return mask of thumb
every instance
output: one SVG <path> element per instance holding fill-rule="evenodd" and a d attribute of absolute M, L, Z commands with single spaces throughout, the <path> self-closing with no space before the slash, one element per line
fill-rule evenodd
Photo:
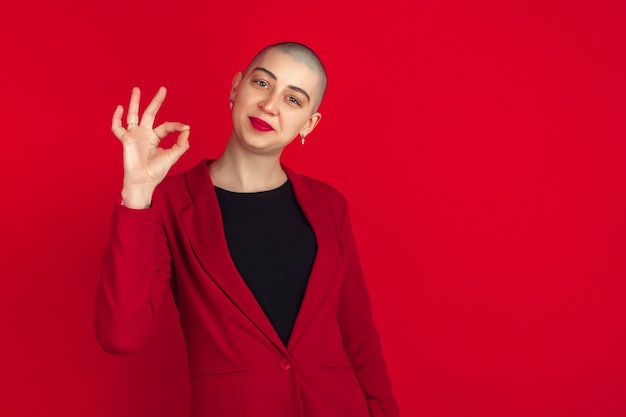
<path fill-rule="evenodd" d="M 188 126 L 184 126 L 187 128 L 182 130 L 179 134 L 176 142 L 169 150 L 169 155 L 172 165 L 190 148 L 189 142 L 190 130 Z"/>

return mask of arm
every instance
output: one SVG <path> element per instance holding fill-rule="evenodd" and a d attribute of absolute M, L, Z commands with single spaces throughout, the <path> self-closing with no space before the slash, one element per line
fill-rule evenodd
<path fill-rule="evenodd" d="M 150 208 L 153 192 L 172 166 L 188 148 L 189 127 L 181 123 L 167 122 L 153 129 L 154 118 L 165 98 L 166 90 L 161 87 L 146 109 L 140 120 L 138 115 L 140 92 L 138 88 L 133 88 L 127 118 L 127 128 L 122 128 L 123 107 L 117 106 L 112 118 L 112 130 L 123 146 L 124 170 L 124 183 L 121 195 L 123 203 L 114 206 L 110 237 L 104 256 L 100 280 L 96 295 L 95 331 L 97 339 L 103 348 L 112 353 L 129 353 L 139 348 L 153 328 L 156 314 L 163 301 L 172 274 L 170 251 L 165 232 L 157 217 L 155 209 Z M 173 132 L 180 132 L 176 143 L 169 150 L 158 146 L 162 139 Z"/>
<path fill-rule="evenodd" d="M 95 330 L 97 339 L 104 350 L 111 353 L 130 353 L 140 348 L 154 327 L 156 315 L 164 299 L 172 273 L 169 247 L 164 232 L 158 224 L 154 208 L 143 210 L 134 210 L 116 204 L 113 213 L 109 239 L 103 258 L 100 280 L 96 294 Z"/>
<path fill-rule="evenodd" d="M 340 292 L 338 315 L 338 319 L 342 334 L 344 346 L 359 381 L 367 402 L 371 417 L 397 417 L 399 413 L 398 406 L 393 394 L 383 355 L 381 343 L 374 323 L 370 301 L 362 271 L 346 205 L 344 209 L 341 222 L 341 235 L 347 261 L 346 273 Z"/>

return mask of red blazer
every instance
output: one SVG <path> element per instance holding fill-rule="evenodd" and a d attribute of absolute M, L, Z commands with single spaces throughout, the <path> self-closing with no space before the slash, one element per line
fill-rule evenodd
<path fill-rule="evenodd" d="M 191 417 L 396 417 L 399 413 L 391 388 L 351 228 L 345 198 L 323 182 L 299 175 L 285 168 L 298 201 L 316 236 L 318 249 L 303 301 L 286 348 L 235 267 L 226 243 L 219 206 L 207 168 L 210 161 L 203 161 L 188 172 L 166 178 L 155 192 L 151 209 L 133 210 L 117 204 L 114 209 L 110 238 L 105 252 L 101 277 L 96 296 L 95 328 L 98 341 L 110 353 L 128 353 L 140 348 L 153 328 L 156 315 L 167 291 L 171 288 L 178 311 L 187 347 L 191 381 Z"/>

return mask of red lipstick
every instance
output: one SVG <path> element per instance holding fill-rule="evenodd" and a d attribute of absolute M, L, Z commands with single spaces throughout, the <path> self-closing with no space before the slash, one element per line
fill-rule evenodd
<path fill-rule="evenodd" d="M 271 125 L 270 125 L 266 122 L 258 118 L 254 117 L 249 117 L 250 122 L 253 128 L 259 131 L 265 132 L 274 130 Z"/>

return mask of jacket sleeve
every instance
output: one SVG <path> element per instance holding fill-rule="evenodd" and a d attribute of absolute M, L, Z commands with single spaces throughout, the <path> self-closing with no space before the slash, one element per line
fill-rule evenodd
<path fill-rule="evenodd" d="M 130 353 L 140 348 L 154 327 L 156 313 L 159 309 L 169 288 L 169 281 L 172 275 L 171 256 L 167 238 L 163 228 L 158 220 L 155 208 L 136 210 L 115 204 L 112 218 L 110 235 L 103 258 L 100 279 L 96 293 L 95 314 L 95 329 L 97 340 L 105 351 L 112 353 Z"/>
<path fill-rule="evenodd" d="M 370 301 L 360 263 L 348 213 L 347 205 L 344 205 L 340 226 L 341 237 L 347 262 L 346 273 L 340 290 L 338 312 L 338 320 L 342 334 L 344 346 L 366 399 L 370 416 L 375 417 L 399 417 L 399 409 L 393 393 L 382 350 L 380 339 L 374 323 Z"/>

